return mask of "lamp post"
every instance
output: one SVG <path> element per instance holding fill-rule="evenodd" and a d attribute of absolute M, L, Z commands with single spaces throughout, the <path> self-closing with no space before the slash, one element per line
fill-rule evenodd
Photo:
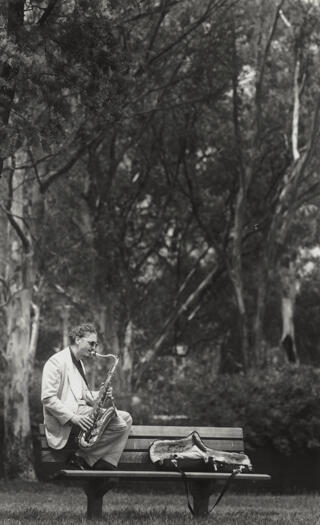
<path fill-rule="evenodd" d="M 181 344 L 177 344 L 175 348 L 176 349 L 176 353 L 177 359 L 176 358 L 177 368 L 177 376 L 184 379 L 186 363 L 186 358 L 188 351 L 189 350 L 187 345 Z"/>
<path fill-rule="evenodd" d="M 187 354 L 189 349 L 187 345 L 181 344 L 177 344 L 175 348 L 176 352 L 176 355 L 181 358 L 185 358 Z"/>

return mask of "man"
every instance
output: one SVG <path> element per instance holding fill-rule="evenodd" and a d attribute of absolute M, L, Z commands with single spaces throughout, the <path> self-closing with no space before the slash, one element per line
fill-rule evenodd
<path fill-rule="evenodd" d="M 88 430 L 92 425 L 91 411 L 98 392 L 91 392 L 87 384 L 82 358 L 90 356 L 97 345 L 97 333 L 95 327 L 91 324 L 80 324 L 69 333 L 71 345 L 50 357 L 43 368 L 41 399 L 43 406 L 45 430 L 48 443 L 51 448 L 58 450 L 74 446 L 75 436 L 82 430 Z M 131 428 L 132 419 L 129 413 L 117 410 L 117 414 L 113 417 L 98 442 L 88 449 L 78 449 L 69 461 L 67 467 L 79 469 L 111 470 L 116 468 L 125 445 Z M 112 389 L 108 388 L 108 397 L 112 396 Z"/>

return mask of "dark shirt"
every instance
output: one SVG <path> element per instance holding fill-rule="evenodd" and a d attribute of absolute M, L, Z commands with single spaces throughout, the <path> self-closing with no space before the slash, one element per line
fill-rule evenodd
<path fill-rule="evenodd" d="M 72 360 L 74 364 L 78 370 L 80 374 L 84 380 L 88 388 L 89 388 L 86 376 L 85 375 L 84 371 L 79 360 L 77 360 L 72 351 L 70 347 L 70 352 Z"/>

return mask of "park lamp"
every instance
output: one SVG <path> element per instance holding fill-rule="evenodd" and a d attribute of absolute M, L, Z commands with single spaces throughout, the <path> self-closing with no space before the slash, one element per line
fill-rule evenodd
<path fill-rule="evenodd" d="M 175 348 L 176 352 L 176 355 L 179 357 L 186 357 L 187 354 L 189 349 L 187 345 L 181 344 L 177 344 Z"/>

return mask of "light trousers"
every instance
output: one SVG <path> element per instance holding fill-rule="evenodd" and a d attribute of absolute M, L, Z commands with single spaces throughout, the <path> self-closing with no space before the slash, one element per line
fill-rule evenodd
<path fill-rule="evenodd" d="M 116 467 L 118 464 L 122 453 L 124 449 L 131 429 L 132 421 L 131 415 L 128 412 L 117 410 L 117 415 L 112 418 L 98 442 L 87 450 L 79 449 L 76 453 L 83 458 L 92 467 L 101 458 Z M 79 406 L 78 414 L 85 415 L 89 415 L 92 411 L 92 407 L 86 406 Z"/>

